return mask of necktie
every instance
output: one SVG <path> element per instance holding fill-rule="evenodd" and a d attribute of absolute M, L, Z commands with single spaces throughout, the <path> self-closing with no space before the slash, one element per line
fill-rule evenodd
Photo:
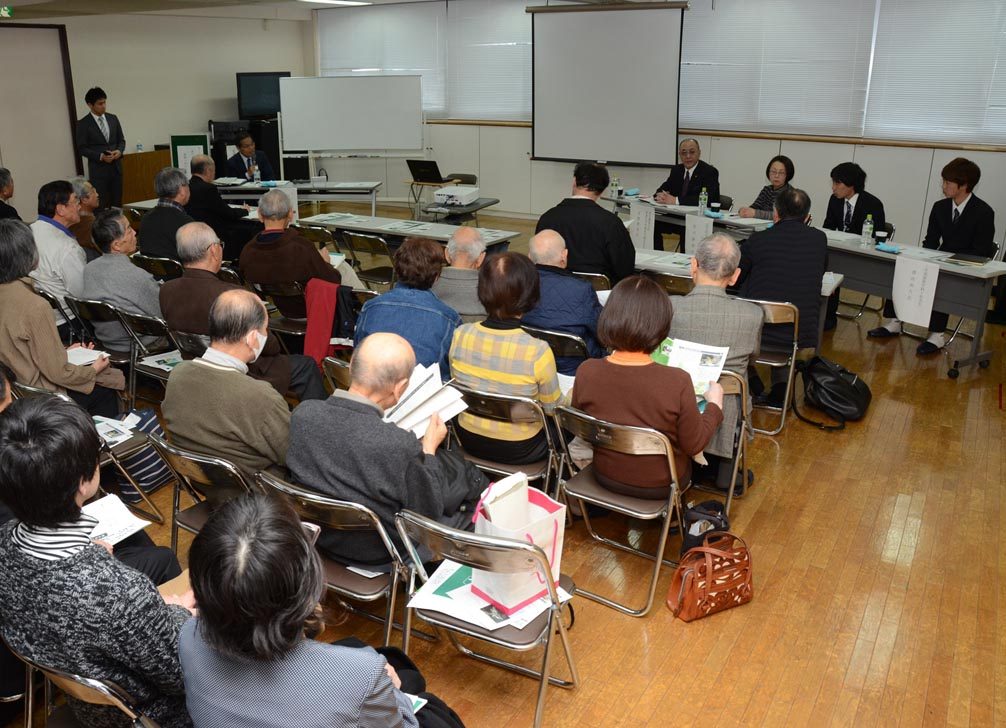
<path fill-rule="evenodd" d="M 957 223 L 960 216 L 960 212 L 958 208 L 954 208 L 952 216 L 952 221 L 955 225 Z"/>
<path fill-rule="evenodd" d="M 690 170 L 686 170 L 684 177 L 680 197 L 683 197 L 687 195 L 690 179 L 691 174 Z"/>
<path fill-rule="evenodd" d="M 845 208 L 845 212 L 844 223 L 843 231 L 848 232 L 851 227 L 852 223 L 852 207 L 850 202 L 846 199 Z"/>
<path fill-rule="evenodd" d="M 252 164 L 252 158 L 250 157 L 246 157 L 246 166 L 248 170 L 251 170 Z"/>
<path fill-rule="evenodd" d="M 108 127 L 104 115 L 100 115 L 98 119 L 100 129 L 107 143 L 110 137 Z"/>

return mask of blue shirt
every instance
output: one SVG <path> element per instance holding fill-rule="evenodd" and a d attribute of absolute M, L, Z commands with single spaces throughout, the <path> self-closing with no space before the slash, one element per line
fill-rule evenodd
<path fill-rule="evenodd" d="M 73 232 L 60 223 L 49 217 L 39 214 L 38 219 L 51 225 L 60 230 L 68 236 L 72 238 L 76 241 L 76 238 Z"/>
<path fill-rule="evenodd" d="M 425 365 L 439 364 L 443 380 L 450 379 L 448 356 L 454 331 L 462 322 L 459 314 L 441 301 L 429 289 L 423 290 L 399 283 L 395 288 L 365 303 L 358 318 L 353 341 L 358 345 L 370 334 L 380 332 L 395 333 L 407 340 L 415 352 L 417 363 Z"/>

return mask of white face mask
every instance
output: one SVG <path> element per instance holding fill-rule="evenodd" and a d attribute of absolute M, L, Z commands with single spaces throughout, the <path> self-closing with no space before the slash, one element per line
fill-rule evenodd
<path fill-rule="evenodd" d="M 267 341 L 267 337 L 257 331 L 253 331 L 253 333 L 256 338 L 256 345 L 252 347 L 254 355 L 251 361 L 253 362 L 258 359 Z"/>

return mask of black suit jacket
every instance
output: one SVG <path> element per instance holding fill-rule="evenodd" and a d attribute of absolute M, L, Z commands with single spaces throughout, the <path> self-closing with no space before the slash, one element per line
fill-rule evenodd
<path fill-rule="evenodd" d="M 875 196 L 863 190 L 859 195 L 852 216 L 850 229 L 846 232 L 861 234 L 863 224 L 868 214 L 872 214 L 875 232 L 883 231 L 886 221 L 883 203 Z M 835 230 L 842 230 L 845 212 L 845 200 L 832 195 L 829 201 L 825 220 L 823 224 L 824 228 Z"/>
<path fill-rule="evenodd" d="M 4 201 L 0 200 L 0 219 L 10 219 L 21 220 L 20 216 L 15 208 Z"/>
<path fill-rule="evenodd" d="M 709 203 L 718 203 L 720 199 L 720 189 L 717 169 L 700 159 L 693 169 L 687 194 L 680 195 L 685 173 L 685 165 L 679 164 L 672 167 L 669 177 L 661 185 L 656 192 L 665 191 L 678 198 L 678 204 L 685 205 L 697 205 L 702 188 L 706 188 Z"/>
<path fill-rule="evenodd" d="M 564 238 L 568 251 L 568 269 L 572 271 L 600 273 L 606 274 L 613 284 L 632 274 L 634 269 L 635 249 L 625 225 L 615 214 L 603 208 L 593 200 L 582 198 L 567 198 L 541 216 L 536 227 L 536 233 L 548 229 L 558 232 Z"/>
<path fill-rule="evenodd" d="M 247 213 L 244 209 L 230 207 L 222 198 L 217 187 L 197 176 L 192 176 L 189 183 L 190 187 L 190 199 L 185 208 L 186 212 L 195 220 L 207 223 L 216 230 L 224 228 L 228 225 L 245 217 Z"/>
<path fill-rule="evenodd" d="M 984 201 L 972 194 L 957 222 L 952 223 L 953 201 L 948 197 L 934 203 L 929 219 L 928 227 L 923 243 L 923 247 L 951 252 L 981 256 L 992 258 L 997 250 L 994 241 L 995 229 L 993 209 Z"/>
<path fill-rule="evenodd" d="M 91 180 L 96 178 L 100 180 L 115 175 L 121 175 L 122 162 L 121 157 L 112 163 L 104 163 L 100 161 L 101 154 L 111 150 L 125 151 L 125 140 L 121 125 L 117 117 L 113 114 L 105 112 L 104 116 L 109 128 L 109 139 L 106 140 L 93 116 L 89 113 L 77 121 L 76 128 L 76 143 L 79 154 L 88 160 L 88 175 Z"/>
<path fill-rule="evenodd" d="M 138 242 L 141 253 L 148 256 L 163 257 L 178 260 L 176 240 L 176 235 L 179 228 L 193 220 L 187 213 L 174 207 L 162 207 L 158 206 L 143 216 L 138 234 Z"/>
<path fill-rule="evenodd" d="M 226 165 L 227 176 L 238 177 L 244 179 L 251 179 L 247 174 L 247 168 L 244 157 L 239 152 L 229 158 Z M 268 159 L 264 152 L 256 149 L 255 156 L 255 163 L 258 167 L 263 181 L 271 181 L 276 179 L 274 172 Z"/>

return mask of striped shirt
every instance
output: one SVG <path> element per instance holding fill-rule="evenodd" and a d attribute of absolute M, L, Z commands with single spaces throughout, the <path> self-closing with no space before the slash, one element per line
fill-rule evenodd
<path fill-rule="evenodd" d="M 91 534 L 98 523 L 98 519 L 82 513 L 76 522 L 59 524 L 55 527 L 46 527 L 29 525 L 23 522 L 18 524 L 11 533 L 11 539 L 15 546 L 27 555 L 46 561 L 54 561 L 68 558 L 92 543 Z"/>
<path fill-rule="evenodd" d="M 553 405 L 559 401 L 561 396 L 554 357 L 547 343 L 531 336 L 518 327 L 502 329 L 489 327 L 481 323 L 463 325 L 455 330 L 449 356 L 452 375 L 458 384 L 467 388 L 491 393 L 529 397 L 544 405 Z M 506 423 L 462 413 L 459 417 L 459 424 L 467 431 L 486 437 L 509 441 L 518 441 L 532 438 L 541 430 L 540 425 L 527 423 Z"/>
<path fill-rule="evenodd" d="M 756 199 L 751 206 L 756 212 L 755 218 L 773 220 L 773 211 L 776 198 L 783 190 L 791 188 L 788 183 L 777 189 L 770 185 L 766 185 L 759 193 Z"/>

